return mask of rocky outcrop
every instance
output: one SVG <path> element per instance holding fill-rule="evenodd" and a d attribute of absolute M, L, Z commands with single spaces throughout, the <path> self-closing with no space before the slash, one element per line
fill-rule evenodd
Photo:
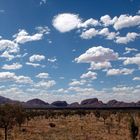
<path fill-rule="evenodd" d="M 77 102 L 76 102 L 69 104 L 68 107 L 80 107 L 80 104 Z"/>
<path fill-rule="evenodd" d="M 25 106 L 28 107 L 47 107 L 49 104 L 39 99 L 34 99 L 30 100 L 24 103 Z"/>
<path fill-rule="evenodd" d="M 104 105 L 102 101 L 100 101 L 96 98 L 91 98 L 93 99 L 87 99 L 82 101 L 80 105 L 82 106 L 86 106 L 89 107 L 87 106 L 92 107 L 90 106 L 98 107 L 102 107 Z"/>
<path fill-rule="evenodd" d="M 66 101 L 56 101 L 51 104 L 52 106 L 61 107 L 67 107 L 67 105 L 68 105 Z"/>
<path fill-rule="evenodd" d="M 117 107 L 119 108 L 124 107 L 122 108 L 129 107 L 140 107 L 140 101 L 136 102 L 137 103 L 133 102 L 126 102 L 114 100 L 111 100 L 106 103 L 104 103 L 101 101 L 100 101 L 96 98 L 86 99 L 82 101 L 81 101 L 80 105 L 78 102 L 76 102 L 69 104 L 65 101 L 56 101 L 51 104 L 50 104 L 46 102 L 36 98 L 37 99 L 33 99 L 26 102 L 23 102 L 12 100 L 8 98 L 6 98 L 2 96 L 0 96 L 0 104 L 4 104 L 9 103 L 11 104 L 20 103 L 25 107 L 34 108 L 46 108 L 63 107 L 61 108 L 66 107 L 71 107 L 73 108 L 80 107 L 84 108 L 82 107 L 99 108 L 109 108 L 113 107 L 111 108 Z"/>

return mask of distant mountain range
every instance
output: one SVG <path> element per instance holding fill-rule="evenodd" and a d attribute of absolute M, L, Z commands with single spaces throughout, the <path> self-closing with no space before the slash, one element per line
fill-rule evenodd
<path fill-rule="evenodd" d="M 3 97 L 4 96 L 0 96 L 0 104 L 4 104 L 9 103 L 13 104 L 14 103 L 21 103 L 24 107 L 31 108 L 48 108 L 63 107 L 68 108 L 66 107 L 71 108 L 79 108 L 77 107 L 85 108 L 83 107 L 88 108 L 88 107 L 91 108 L 109 108 L 113 107 L 111 108 L 120 107 L 118 108 L 123 107 L 123 108 L 126 107 L 140 107 L 140 101 L 136 102 L 132 102 L 128 103 L 122 101 L 112 100 L 111 100 L 106 103 L 102 103 L 104 102 L 100 101 L 96 98 L 86 99 L 82 101 L 81 101 L 80 105 L 78 102 L 76 102 L 69 104 L 65 101 L 56 101 L 50 104 L 46 102 L 39 99 L 33 99 L 26 102 L 22 102 Z"/>

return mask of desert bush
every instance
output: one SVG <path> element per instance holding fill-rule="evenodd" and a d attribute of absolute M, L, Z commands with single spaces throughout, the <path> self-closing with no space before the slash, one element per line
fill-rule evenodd
<path fill-rule="evenodd" d="M 23 123 L 24 118 L 23 120 L 24 115 L 22 114 L 23 112 L 22 107 L 18 105 L 14 105 L 6 104 L 5 105 L 1 105 L 0 108 L 0 128 L 4 129 L 5 140 L 7 140 L 8 130 L 12 129 L 16 124 L 17 126 L 17 124 L 21 126 L 21 123 Z"/>
<path fill-rule="evenodd" d="M 53 127 L 57 126 L 53 123 L 49 123 L 49 126 L 53 128 Z"/>
<path fill-rule="evenodd" d="M 132 139 L 133 140 L 137 140 L 138 131 L 138 127 L 135 123 L 135 121 L 133 117 L 131 115 L 130 118 L 130 131 Z"/>
<path fill-rule="evenodd" d="M 22 128 L 21 131 L 22 132 L 27 132 L 27 129 L 26 128 Z"/>
<path fill-rule="evenodd" d="M 13 109 L 15 110 L 15 120 L 19 127 L 20 130 L 22 124 L 25 122 L 26 118 L 26 114 L 24 108 L 20 105 L 16 105 L 16 107 L 15 105 Z"/>
<path fill-rule="evenodd" d="M 101 117 L 103 118 L 104 122 L 105 125 L 106 119 L 110 116 L 110 112 L 105 111 L 101 113 Z"/>
<path fill-rule="evenodd" d="M 124 113 L 122 112 L 118 112 L 117 115 L 117 120 L 119 126 L 120 124 L 120 123 L 124 116 Z"/>
<path fill-rule="evenodd" d="M 85 110 L 76 110 L 75 113 L 76 114 L 80 116 L 80 118 L 86 115 L 86 114 Z"/>
<path fill-rule="evenodd" d="M 94 114 L 97 119 L 99 119 L 101 115 L 102 114 L 98 111 L 95 111 Z"/>

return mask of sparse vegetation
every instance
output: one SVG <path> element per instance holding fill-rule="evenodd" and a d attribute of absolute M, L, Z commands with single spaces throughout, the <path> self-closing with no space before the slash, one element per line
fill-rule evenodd
<path fill-rule="evenodd" d="M 19 105 L 2 105 L 0 108 L 0 140 L 57 140 L 69 140 L 67 139 L 84 140 L 88 139 L 90 140 L 94 139 L 97 140 L 106 140 L 110 139 L 115 140 L 139 140 L 140 138 L 139 130 L 140 124 L 138 123 L 140 119 L 139 111 L 134 111 L 131 114 L 130 111 L 116 110 L 82 110 L 78 109 L 74 110 L 48 110 L 24 109 Z"/>

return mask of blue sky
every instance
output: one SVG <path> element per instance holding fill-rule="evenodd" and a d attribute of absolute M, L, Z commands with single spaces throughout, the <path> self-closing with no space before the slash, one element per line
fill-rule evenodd
<path fill-rule="evenodd" d="M 81 0 L 62 0 L 58 1 L 54 0 L 28 0 L 24 1 L 20 0 L 0 0 L 0 65 L 0 95 L 14 99 L 25 101 L 34 98 L 39 98 L 45 101 L 50 102 L 57 100 L 65 100 L 70 103 L 71 102 L 80 101 L 86 98 L 91 98 L 96 97 L 105 102 L 109 100 L 115 99 L 123 101 L 138 101 L 140 98 L 140 50 L 139 46 L 140 30 L 140 0 L 119 0 L 115 1 L 111 0 L 106 1 L 98 0 Z"/>

